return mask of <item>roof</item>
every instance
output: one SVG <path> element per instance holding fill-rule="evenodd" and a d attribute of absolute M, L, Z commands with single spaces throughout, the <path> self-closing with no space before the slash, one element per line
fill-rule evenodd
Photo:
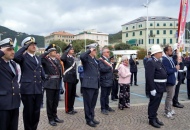
<path fill-rule="evenodd" d="M 149 16 L 148 19 L 148 21 L 176 21 L 179 19 L 169 17 L 161 16 Z M 147 20 L 147 17 L 145 16 L 141 16 L 143 17 L 140 17 L 134 20 L 129 22 L 122 25 L 123 26 L 136 23 L 142 22 Z"/>
<path fill-rule="evenodd" d="M 73 34 L 63 31 L 57 31 L 59 32 L 54 32 L 49 35 L 49 36 L 54 35 L 69 36 L 75 36 Z"/>

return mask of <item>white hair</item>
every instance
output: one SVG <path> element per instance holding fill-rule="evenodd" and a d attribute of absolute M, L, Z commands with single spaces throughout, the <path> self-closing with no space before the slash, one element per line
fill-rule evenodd
<path fill-rule="evenodd" d="M 128 56 L 127 55 L 123 55 L 121 58 L 121 62 L 122 61 L 128 60 Z"/>

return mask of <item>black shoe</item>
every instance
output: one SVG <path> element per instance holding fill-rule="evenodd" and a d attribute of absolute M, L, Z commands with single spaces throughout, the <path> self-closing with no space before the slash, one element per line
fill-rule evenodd
<path fill-rule="evenodd" d="M 72 111 L 70 111 L 65 113 L 72 115 L 76 114 Z"/>
<path fill-rule="evenodd" d="M 95 124 L 99 124 L 100 122 L 94 119 L 94 120 L 91 121 Z"/>
<path fill-rule="evenodd" d="M 75 97 L 79 97 L 76 93 L 75 96 Z"/>
<path fill-rule="evenodd" d="M 173 104 L 173 106 L 179 108 L 183 108 L 185 106 L 179 103 L 175 103 L 177 104 Z"/>
<path fill-rule="evenodd" d="M 138 84 L 135 84 L 135 86 L 138 86 Z"/>
<path fill-rule="evenodd" d="M 58 117 L 53 120 L 58 123 L 63 123 L 64 121 L 59 119 Z"/>
<path fill-rule="evenodd" d="M 110 107 L 108 109 L 109 112 L 115 112 L 115 110 Z"/>
<path fill-rule="evenodd" d="M 89 122 L 86 123 L 86 124 L 92 127 L 96 127 L 96 124 L 91 121 Z"/>
<path fill-rule="evenodd" d="M 157 123 L 156 123 L 155 119 L 154 121 L 149 121 L 149 124 L 154 127 L 156 128 L 160 128 L 161 126 Z"/>
<path fill-rule="evenodd" d="M 100 111 L 102 112 L 101 113 L 105 115 L 108 115 L 108 111 L 104 109 Z"/>
<path fill-rule="evenodd" d="M 110 99 L 113 101 L 117 101 L 117 99 Z"/>
<path fill-rule="evenodd" d="M 74 114 L 79 113 L 77 111 L 73 110 L 72 111 Z"/>
<path fill-rule="evenodd" d="M 156 123 L 160 125 L 161 126 L 165 125 L 164 124 L 163 122 L 159 121 L 158 117 L 156 120 Z"/>
<path fill-rule="evenodd" d="M 52 126 L 57 126 L 57 123 L 53 120 L 54 121 L 49 121 L 49 124 Z"/>

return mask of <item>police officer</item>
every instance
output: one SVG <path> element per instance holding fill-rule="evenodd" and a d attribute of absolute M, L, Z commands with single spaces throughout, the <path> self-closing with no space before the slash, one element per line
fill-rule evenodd
<path fill-rule="evenodd" d="M 62 70 L 61 65 L 58 59 L 56 59 L 56 48 L 55 44 L 51 44 L 45 49 L 45 53 L 41 55 L 42 65 L 45 73 L 46 79 L 44 83 L 44 87 L 46 91 L 46 97 L 47 113 L 50 125 L 55 126 L 57 125 L 56 122 L 58 123 L 62 123 L 63 121 L 64 120 L 60 120 L 57 115 L 57 110 L 59 99 L 60 85 L 60 81 L 62 77 Z"/>
<path fill-rule="evenodd" d="M 87 125 L 91 126 L 92 127 L 97 127 L 95 126 L 101 122 L 95 120 L 94 115 L 95 117 L 95 113 L 94 111 L 96 104 L 98 96 L 99 90 L 99 81 L 100 75 L 98 65 L 98 61 L 95 57 L 97 53 L 96 51 L 96 47 L 98 45 L 95 43 L 87 46 L 87 51 L 81 54 L 80 58 L 82 62 L 84 71 L 84 75 L 82 85 L 83 95 L 84 109 L 85 113 L 85 117 Z"/>
<path fill-rule="evenodd" d="M 160 60 L 160 59 L 162 56 L 162 50 L 160 46 L 158 45 L 153 45 L 151 48 L 151 56 L 152 56 L 147 62 L 145 68 L 146 77 L 147 85 L 149 93 L 149 96 L 150 100 L 148 106 L 148 112 L 149 124 L 153 126 L 153 127 L 160 128 L 163 124 L 164 126 L 163 122 L 159 121 L 159 120 L 157 117 L 157 111 L 159 107 L 163 94 L 163 92 L 165 92 L 166 83 L 167 79 L 167 74 L 165 69 Z"/>
<path fill-rule="evenodd" d="M 0 42 L 0 115 L 1 119 L 0 124 L 0 130 L 18 130 L 18 124 L 19 112 L 20 100 L 19 85 L 17 81 L 18 81 L 18 74 L 16 66 L 16 64 L 12 59 L 14 58 L 14 54 L 13 43 L 11 38 L 7 38 L 1 41 Z"/>
<path fill-rule="evenodd" d="M 76 63 L 73 56 L 74 54 L 74 50 L 72 46 L 72 44 L 69 44 L 65 49 L 65 51 L 62 56 L 61 59 L 63 61 L 65 70 L 64 73 L 64 80 L 63 80 L 65 84 L 65 110 L 67 114 L 71 114 L 72 115 L 78 112 L 74 110 L 74 105 L 76 90 L 76 85 L 78 81 L 76 71 Z"/>
<path fill-rule="evenodd" d="M 22 48 L 19 49 L 15 54 L 14 60 L 20 65 L 22 71 L 21 82 L 20 80 L 21 88 L 20 86 L 21 92 L 21 99 L 24 107 L 23 110 L 23 116 L 24 126 L 25 130 L 36 130 L 38 125 L 40 114 L 40 108 L 42 101 L 42 87 L 43 81 L 45 78 L 44 72 L 41 63 L 41 59 L 37 56 L 35 55 L 36 49 L 36 45 L 35 38 L 33 37 L 28 37 L 24 39 L 21 44 Z"/>

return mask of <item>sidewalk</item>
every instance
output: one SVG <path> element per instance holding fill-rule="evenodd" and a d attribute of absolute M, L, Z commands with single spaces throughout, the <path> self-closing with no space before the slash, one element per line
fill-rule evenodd
<path fill-rule="evenodd" d="M 60 119 L 64 119 L 64 123 L 58 124 L 58 126 L 53 127 L 48 124 L 47 116 L 46 113 L 46 109 L 41 109 L 41 114 L 40 121 L 38 126 L 38 130 L 152 130 L 157 129 L 152 127 L 148 124 L 147 111 L 147 104 L 135 104 L 129 108 L 122 111 L 122 110 L 117 109 L 117 107 L 113 107 L 116 111 L 107 115 L 107 116 L 100 113 L 100 109 L 98 107 L 96 110 L 96 119 L 101 122 L 100 123 L 96 128 L 92 128 L 86 125 L 83 108 L 81 108 L 75 109 L 79 112 L 78 113 L 74 115 L 70 115 L 66 114 L 65 113 L 63 108 L 59 108 L 58 111 L 58 115 Z M 159 130 L 190 130 L 190 102 L 188 101 L 184 101 L 186 102 L 181 102 L 186 106 L 182 109 L 176 108 L 174 108 L 177 114 L 174 120 L 170 120 L 164 117 L 163 114 L 164 109 L 164 105 L 162 103 L 161 105 L 158 112 L 158 116 L 160 120 L 164 122 L 164 126 Z M 22 109 L 20 110 L 19 125 L 19 130 L 23 130 Z"/>

